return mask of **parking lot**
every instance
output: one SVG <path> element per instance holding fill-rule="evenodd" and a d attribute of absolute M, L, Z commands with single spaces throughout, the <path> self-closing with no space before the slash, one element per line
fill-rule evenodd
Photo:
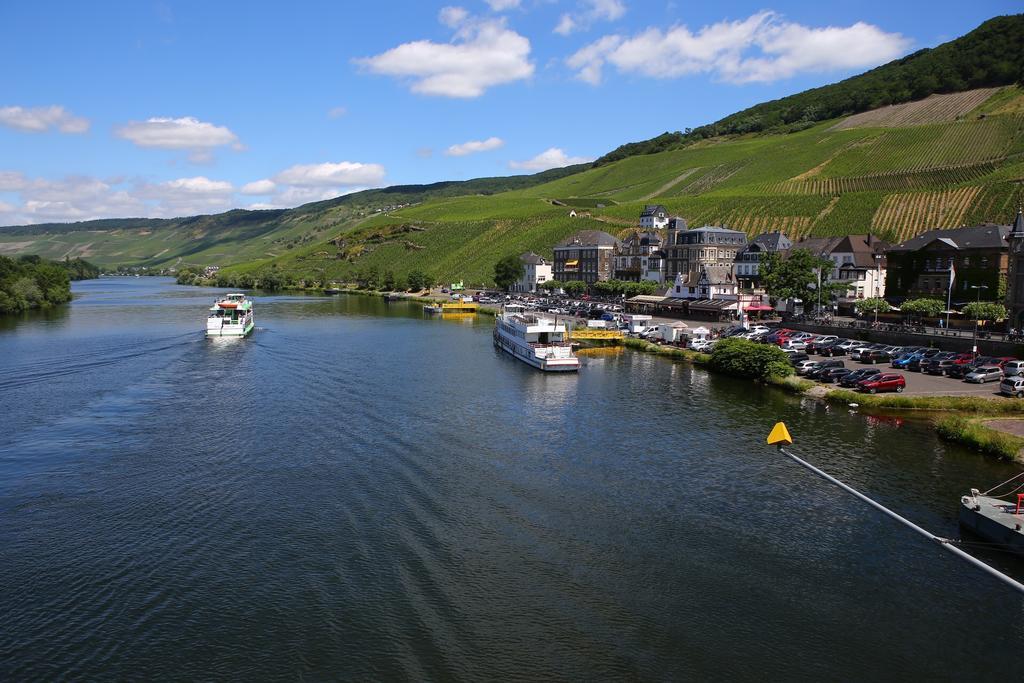
<path fill-rule="evenodd" d="M 961 380 L 945 376 L 931 375 L 926 373 L 892 369 L 889 363 L 881 363 L 874 365 L 860 362 L 847 356 L 840 356 L 833 359 L 817 355 L 810 354 L 811 360 L 842 360 L 846 368 L 855 369 L 876 367 L 884 373 L 890 373 L 904 376 L 907 385 L 902 395 L 919 396 L 956 396 L 1003 397 L 999 392 L 999 383 L 994 381 L 983 384 L 968 383 Z M 838 386 L 831 383 L 832 387 Z"/>

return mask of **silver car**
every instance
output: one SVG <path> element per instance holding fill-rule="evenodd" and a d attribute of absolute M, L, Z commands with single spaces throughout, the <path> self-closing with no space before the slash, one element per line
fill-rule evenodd
<path fill-rule="evenodd" d="M 982 384 L 993 380 L 997 381 L 1001 380 L 1003 376 L 1002 371 L 998 366 L 982 366 L 969 373 L 964 377 L 964 381 L 974 383 Z"/>
<path fill-rule="evenodd" d="M 1000 383 L 1000 393 L 1009 396 L 1013 396 L 1019 398 L 1024 398 L 1024 377 L 1014 376 L 1004 378 Z"/>
<path fill-rule="evenodd" d="M 1007 377 L 1014 377 L 1012 376 L 1024 377 L 1024 360 L 1013 360 L 1005 363 L 1003 367 L 1003 374 Z"/>

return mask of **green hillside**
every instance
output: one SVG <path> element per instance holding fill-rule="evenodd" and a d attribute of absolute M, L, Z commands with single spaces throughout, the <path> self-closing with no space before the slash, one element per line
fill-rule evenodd
<path fill-rule="evenodd" d="M 946 111 L 935 124 L 923 119 L 908 127 L 842 127 L 842 120 L 825 121 L 805 130 L 784 135 L 753 135 L 702 141 L 677 150 L 628 158 L 525 189 L 488 197 L 472 196 L 432 201 L 369 219 L 354 228 L 340 231 L 330 240 L 306 246 L 275 259 L 241 266 L 233 271 L 257 273 L 269 268 L 298 277 L 345 279 L 372 268 L 401 274 L 423 268 L 441 281 L 462 279 L 481 284 L 489 281 L 494 263 L 506 254 L 532 250 L 549 256 L 554 243 L 577 230 L 597 228 L 620 234 L 635 224 L 643 204 L 657 202 L 694 224 L 722 224 L 752 235 L 778 229 L 793 238 L 872 231 L 890 240 L 901 240 L 928 229 L 985 221 L 1008 222 L 1021 200 L 1024 175 L 1024 92 L 1013 86 L 957 100 L 977 104 L 973 109 L 948 116 L 949 104 L 930 102 L 919 110 Z M 570 218 L 570 207 L 577 207 L 580 217 Z"/>
<path fill-rule="evenodd" d="M 324 241 L 339 231 L 395 206 L 469 194 L 485 196 L 510 190 L 530 187 L 586 169 L 589 165 L 577 165 L 530 175 L 441 182 L 425 185 L 407 185 L 368 190 L 287 210 L 235 210 L 220 214 L 172 219 L 106 219 L 64 224 L 40 224 L 0 228 L 0 255 L 36 254 L 50 259 L 83 258 L 102 266 L 135 265 L 160 268 L 185 265 L 234 264 L 280 256 L 295 248 Z"/>

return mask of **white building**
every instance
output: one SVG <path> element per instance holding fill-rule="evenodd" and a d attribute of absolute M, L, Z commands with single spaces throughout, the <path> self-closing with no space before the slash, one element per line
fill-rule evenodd
<path fill-rule="evenodd" d="M 665 206 L 661 205 L 646 205 L 643 210 L 640 217 L 640 228 L 644 230 L 654 230 L 667 227 L 669 219 L 669 215 Z"/>
<path fill-rule="evenodd" d="M 832 271 L 824 274 L 828 281 L 845 284 L 847 288 L 839 297 L 837 302 L 840 308 L 851 306 L 858 300 L 885 296 L 886 261 L 884 252 L 888 245 L 877 237 L 869 234 L 830 238 L 813 238 L 793 244 L 793 249 L 808 249 L 817 255 L 830 259 L 834 265 Z"/>
<path fill-rule="evenodd" d="M 521 254 L 520 259 L 523 264 L 523 275 L 520 280 L 513 284 L 510 290 L 517 292 L 536 292 L 541 284 L 552 279 L 552 266 L 546 259 L 532 252 Z"/>

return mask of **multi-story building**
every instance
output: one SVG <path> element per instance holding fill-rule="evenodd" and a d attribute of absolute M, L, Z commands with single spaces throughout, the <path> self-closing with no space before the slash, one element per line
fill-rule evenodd
<path fill-rule="evenodd" d="M 1006 283 L 1009 261 L 1007 239 L 1012 226 L 987 223 L 978 226 L 930 230 L 886 250 L 887 272 L 884 292 L 888 299 L 896 301 L 923 296 L 946 299 L 950 286 L 950 277 L 954 278 L 951 299 L 953 304 L 964 303 L 980 298 L 984 300 L 998 300 L 1001 287 Z"/>
<path fill-rule="evenodd" d="M 840 309 L 844 310 L 850 308 L 856 300 L 875 297 L 884 297 L 886 293 L 885 282 L 887 270 L 886 250 L 890 245 L 870 233 L 843 237 L 813 238 L 801 241 L 793 245 L 791 249 L 807 249 L 816 255 L 832 260 L 833 266 L 831 272 L 823 273 L 824 280 L 848 285 L 846 289 L 839 295 L 837 303 Z"/>
<path fill-rule="evenodd" d="M 540 284 L 552 279 L 552 265 L 544 258 L 532 252 L 526 252 L 519 257 L 523 265 L 523 274 L 519 281 L 512 285 L 510 290 L 517 292 L 536 292 Z"/>
<path fill-rule="evenodd" d="M 740 231 L 714 226 L 707 226 L 687 230 L 685 221 L 681 220 L 671 222 L 667 234 L 666 243 L 663 248 L 666 254 L 666 279 L 675 279 L 676 275 L 682 274 L 686 282 L 695 284 L 703 267 L 732 267 L 738 253 L 744 250 L 747 244 L 746 234 Z"/>
<path fill-rule="evenodd" d="M 1024 328 L 1024 215 L 1019 209 L 1013 225 L 1007 237 L 1008 245 L 1008 271 L 1005 304 L 1009 314 L 1007 323 L 1010 328 L 1017 330 Z"/>
<path fill-rule="evenodd" d="M 655 230 L 663 228 L 667 226 L 669 221 L 669 214 L 665 206 L 660 205 L 646 205 L 643 210 L 640 217 L 640 228 L 643 230 Z"/>
<path fill-rule="evenodd" d="M 582 281 L 588 284 L 611 279 L 614 271 L 614 255 L 619 242 L 615 237 L 603 231 L 585 230 L 576 233 L 554 246 L 554 263 L 553 274 L 555 279 L 561 282 Z"/>
<path fill-rule="evenodd" d="M 650 280 L 661 283 L 664 279 L 664 259 L 661 250 L 662 238 L 657 232 L 649 231 L 647 232 L 634 232 L 621 241 L 615 255 L 614 279 L 627 280 L 633 281 Z"/>
<path fill-rule="evenodd" d="M 739 252 L 736 258 L 735 276 L 746 286 L 757 286 L 760 282 L 760 263 L 770 253 L 784 253 L 793 247 L 792 242 L 779 231 L 759 235 L 752 239 L 743 250 Z"/>

